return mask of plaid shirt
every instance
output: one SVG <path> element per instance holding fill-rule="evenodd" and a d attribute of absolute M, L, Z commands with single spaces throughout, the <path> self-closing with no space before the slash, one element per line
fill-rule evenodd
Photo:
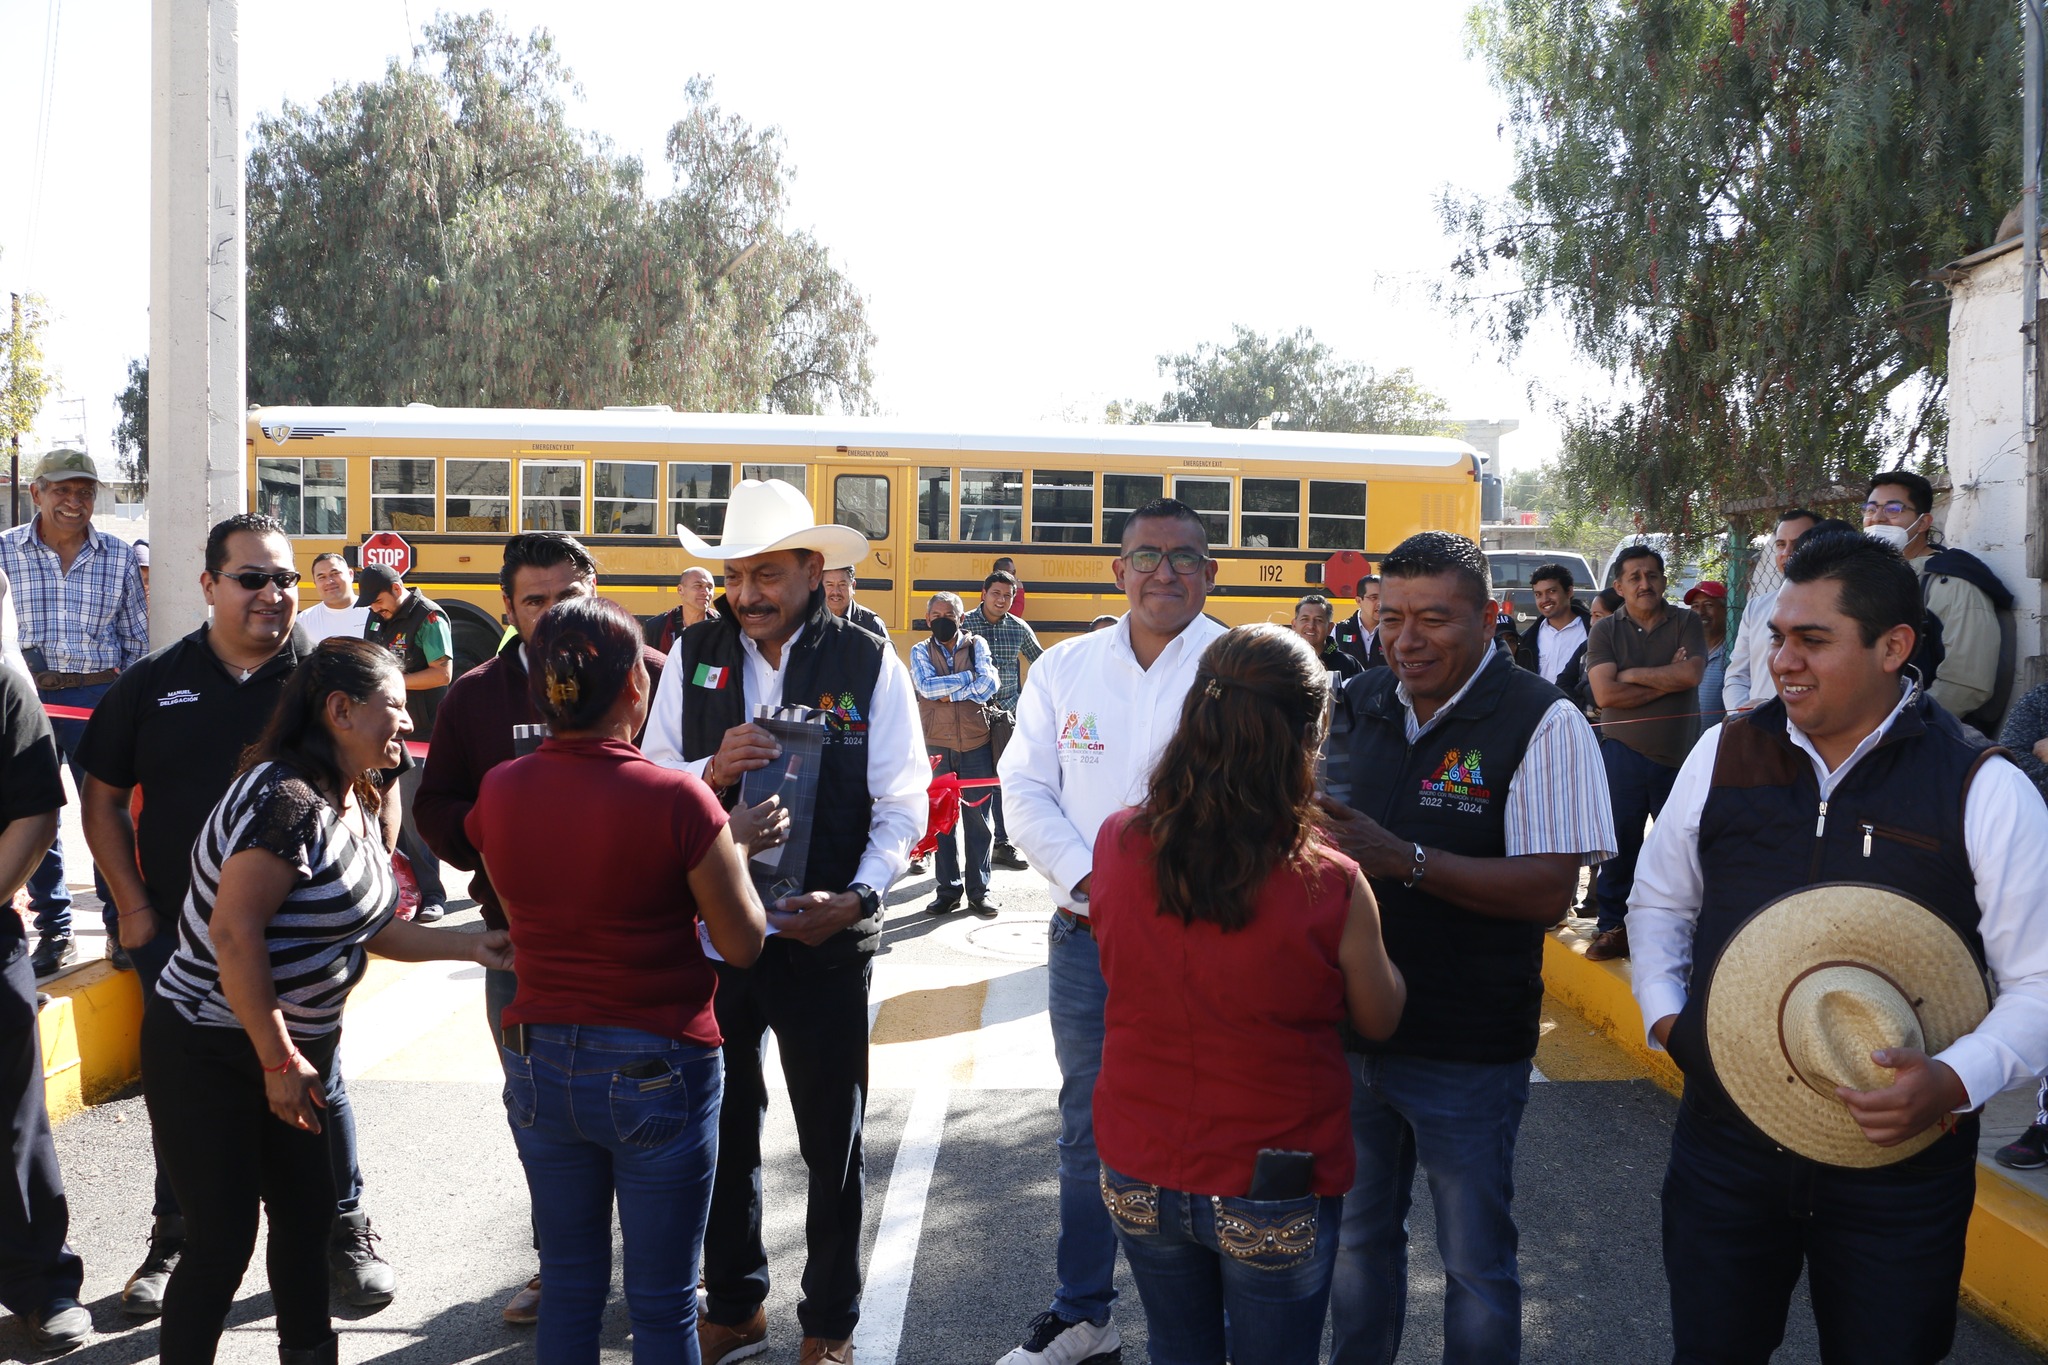
<path fill-rule="evenodd" d="M 1020 660 L 1036 661 L 1044 651 L 1031 627 L 1013 612 L 991 623 L 978 605 L 962 619 L 962 630 L 973 633 L 988 643 L 1000 684 L 993 703 L 998 710 L 1015 712 L 1021 691 Z"/>
<path fill-rule="evenodd" d="M 41 649 L 46 671 L 86 674 L 126 668 L 148 653 L 147 609 L 137 557 L 128 542 L 89 527 L 86 542 L 66 572 L 57 553 L 40 540 L 40 517 L 0 534 L 0 567 L 10 579 L 23 647 Z"/>

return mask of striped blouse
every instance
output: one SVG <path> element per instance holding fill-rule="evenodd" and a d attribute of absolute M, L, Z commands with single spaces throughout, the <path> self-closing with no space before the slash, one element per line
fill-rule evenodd
<path fill-rule="evenodd" d="M 368 836 L 350 827 L 324 797 L 290 768 L 273 762 L 261 764 L 239 777 L 215 807 L 192 852 L 190 887 L 179 922 L 179 946 L 158 981 L 158 993 L 193 1024 L 241 1028 L 224 994 L 209 928 L 224 862 L 235 854 L 254 847 L 266 850 L 293 864 L 298 880 L 265 931 L 277 997 L 291 1035 L 302 1040 L 327 1035 L 338 1029 L 345 999 L 365 969 L 365 945 L 392 917 L 398 893 L 391 860 L 374 825 Z"/>

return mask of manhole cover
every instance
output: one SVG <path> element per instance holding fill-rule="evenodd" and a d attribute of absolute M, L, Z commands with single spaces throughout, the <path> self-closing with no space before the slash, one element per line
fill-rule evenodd
<path fill-rule="evenodd" d="M 1027 918 L 1002 918 L 989 922 L 976 922 L 962 931 L 947 927 L 959 936 L 947 935 L 954 946 L 964 951 L 1003 960 L 1042 963 L 1047 958 L 1047 932 L 1045 919 L 1034 916 Z"/>

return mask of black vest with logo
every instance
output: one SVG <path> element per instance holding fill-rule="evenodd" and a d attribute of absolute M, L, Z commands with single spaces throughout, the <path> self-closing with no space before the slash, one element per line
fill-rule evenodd
<path fill-rule="evenodd" d="M 447 619 L 438 605 L 416 590 L 410 588 L 389 622 L 372 614 L 366 623 L 365 638 L 386 647 L 399 657 L 401 670 L 409 674 L 428 667 L 429 662 L 419 641 L 420 631 L 433 619 Z M 439 705 L 448 688 L 442 686 L 429 689 L 408 690 L 406 696 L 407 708 L 413 723 L 412 742 L 430 742 Z"/>
<path fill-rule="evenodd" d="M 1505 820 L 1509 785 L 1540 721 L 1564 695 L 1536 675 L 1490 658 L 1466 694 L 1410 747 L 1392 669 L 1371 669 L 1346 683 L 1343 694 L 1353 725 L 1350 769 L 1351 805 L 1403 840 L 1469 857 L 1506 858 Z M 1476 914 L 1430 895 L 1427 876 L 1420 887 L 1410 888 L 1398 880 L 1373 879 L 1386 950 L 1407 981 L 1407 1004 L 1395 1035 L 1381 1044 L 1345 1030 L 1350 1050 L 1476 1063 L 1505 1063 L 1533 1058 L 1539 1034 L 1543 927 Z"/>
<path fill-rule="evenodd" d="M 1711 970 L 1730 938 L 1756 911 L 1786 894 L 1821 883 L 1848 882 L 1880 885 L 1922 902 L 1956 927 L 1983 964 L 1976 889 L 1964 838 L 1964 806 L 1968 787 L 1981 763 L 2000 751 L 1970 736 L 1952 716 L 1923 693 L 1893 721 L 1882 740 L 1857 763 L 1823 803 L 1812 760 L 1789 736 L 1784 703 L 1776 697 L 1724 725 L 1697 839 L 1704 891 L 1694 937 L 1687 1003 L 1673 1027 L 1666 1047 L 1685 1075 L 1684 1099 L 1697 1113 L 1720 1120 L 1737 1119 L 1742 1133 L 1761 1140 L 1739 1117 L 1706 1063 L 1705 1019 Z"/>
<path fill-rule="evenodd" d="M 828 713 L 804 889 L 840 893 L 853 881 L 869 838 L 874 803 L 868 787 L 869 717 L 887 643 L 831 614 L 820 590 L 812 593 L 808 617 L 785 662 L 783 703 L 810 706 Z M 692 762 L 715 754 L 727 731 L 750 719 L 743 688 L 747 661 L 738 618 L 720 598 L 717 617 L 690 627 L 678 638 L 677 681 L 684 689 L 683 756 Z M 857 936 L 847 930 L 813 949 L 787 940 L 790 952 L 826 964 L 876 952 L 880 935 Z M 712 687 L 699 682 L 700 668 L 722 670 L 722 686 Z M 730 808 L 738 793 L 737 784 L 722 797 Z"/>

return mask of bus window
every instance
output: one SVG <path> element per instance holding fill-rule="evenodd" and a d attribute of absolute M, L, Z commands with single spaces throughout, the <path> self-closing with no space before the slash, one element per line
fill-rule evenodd
<path fill-rule="evenodd" d="M 1202 521 L 1210 547 L 1230 545 L 1229 520 L 1231 505 L 1230 480 L 1223 478 L 1189 476 L 1174 478 L 1174 497 L 1196 511 Z"/>
<path fill-rule="evenodd" d="M 673 534 L 676 525 L 687 526 L 696 535 L 713 537 L 722 535 L 726 503 L 731 491 L 731 467 L 727 465 L 671 463 L 669 467 L 670 525 L 661 529 L 664 534 Z"/>
<path fill-rule="evenodd" d="M 1130 513 L 1162 496 L 1163 480 L 1161 476 L 1118 474 L 1104 474 L 1103 482 L 1102 540 L 1109 544 L 1120 544 L 1124 524 Z"/>
<path fill-rule="evenodd" d="M 1243 505 L 1240 517 L 1241 545 L 1248 548 L 1299 548 L 1300 483 L 1296 480 L 1259 479 L 1243 478 Z"/>
<path fill-rule="evenodd" d="M 888 536 L 890 487 L 887 475 L 841 474 L 834 479 L 834 522 L 859 530 L 871 541 L 885 540 Z"/>
<path fill-rule="evenodd" d="M 445 463 L 447 484 L 446 503 L 447 530 L 451 533 L 508 534 L 511 530 L 510 462 L 505 460 L 448 459 Z"/>
<path fill-rule="evenodd" d="M 296 459 L 259 458 L 257 462 L 257 511 L 274 518 L 283 524 L 288 535 L 301 535 L 301 476 L 300 461 Z"/>
<path fill-rule="evenodd" d="M 989 541 L 1018 542 L 1021 536 L 1023 474 L 1021 470 L 992 471 L 962 469 L 960 490 L 961 540 Z"/>
<path fill-rule="evenodd" d="M 742 479 L 779 480 L 790 484 L 800 491 L 808 492 L 806 477 L 807 469 L 802 465 L 747 464 L 742 466 Z"/>
<path fill-rule="evenodd" d="M 949 469 L 926 467 L 919 470 L 917 505 L 918 511 L 917 537 L 922 540 L 943 541 L 950 539 L 951 505 L 951 473 Z"/>
<path fill-rule="evenodd" d="M 1034 543 L 1089 543 L 1093 532 L 1094 480 L 1092 472 L 1035 470 L 1033 474 L 1032 518 Z"/>
<path fill-rule="evenodd" d="M 598 461 L 592 467 L 592 528 L 594 534 L 622 534 L 647 535 L 656 533 L 657 485 L 657 464 L 650 462 Z"/>
<path fill-rule="evenodd" d="M 303 533 L 310 536 L 346 536 L 347 462 L 342 458 L 329 459 L 308 459 L 303 462 Z"/>
<path fill-rule="evenodd" d="M 1366 484 L 1361 481 L 1309 481 L 1308 549 L 1363 551 L 1366 547 Z"/>
<path fill-rule="evenodd" d="M 582 501 L 584 465 L 569 462 L 524 460 L 520 464 L 520 514 L 522 531 L 544 530 L 582 534 Z"/>
<path fill-rule="evenodd" d="M 427 533 L 435 530 L 436 463 L 433 459 L 401 458 L 372 458 L 371 463 L 371 525 L 373 530 Z"/>

